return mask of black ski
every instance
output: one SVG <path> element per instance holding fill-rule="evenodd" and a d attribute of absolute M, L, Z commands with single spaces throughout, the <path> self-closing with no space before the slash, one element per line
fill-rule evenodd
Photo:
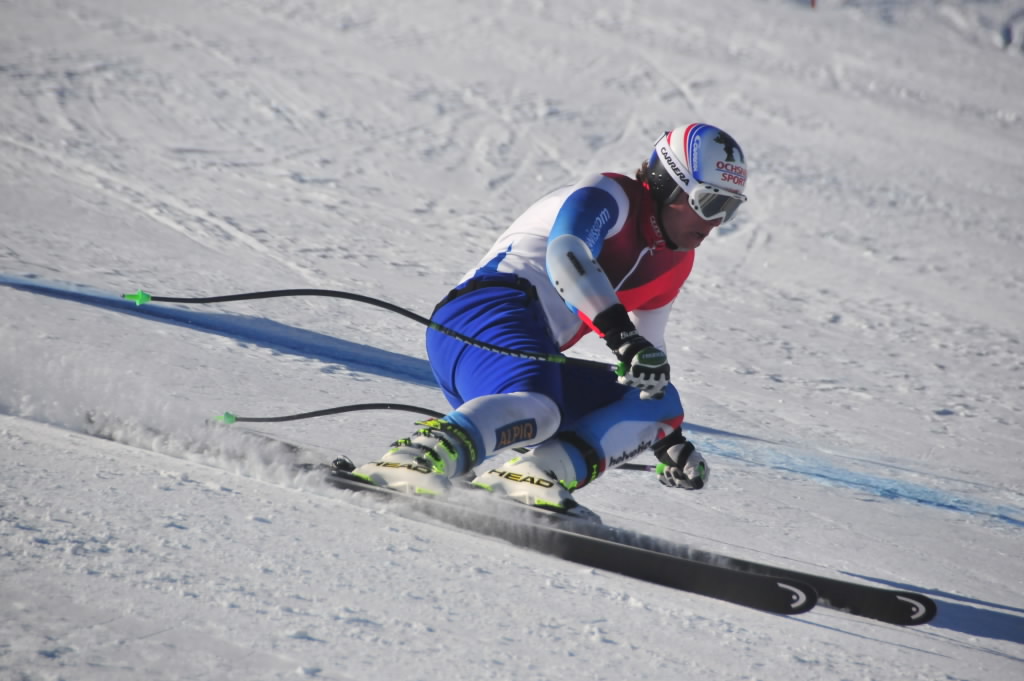
<path fill-rule="evenodd" d="M 930 621 L 937 615 L 937 605 L 934 600 L 922 594 L 909 591 L 893 590 L 875 586 L 781 568 L 704 551 L 688 550 L 684 553 L 692 560 L 709 560 L 734 570 L 757 575 L 798 580 L 813 586 L 819 595 L 819 605 L 863 617 L 898 625 L 919 625 Z"/>
<path fill-rule="evenodd" d="M 685 560 L 688 567 L 700 564 L 715 569 L 706 577 L 727 582 L 735 580 L 736 573 L 778 580 L 781 588 L 791 585 L 810 586 L 817 595 L 817 604 L 859 616 L 898 625 L 920 625 L 932 620 L 937 613 L 937 605 L 931 598 L 915 592 L 895 590 L 783 568 L 678 544 L 639 533 L 544 511 L 521 508 L 522 520 L 503 519 L 497 530 L 491 531 L 474 526 L 480 518 L 472 514 L 490 515 L 477 511 L 468 511 L 464 505 L 414 497 L 370 485 L 348 474 L 344 463 L 339 467 L 325 467 L 329 482 L 339 488 L 360 491 L 368 490 L 383 495 L 414 500 L 419 510 L 446 523 L 509 540 L 518 545 L 539 550 L 566 559 L 682 589 L 748 605 L 745 601 L 708 593 L 715 588 L 698 581 L 689 588 L 683 579 L 683 585 L 662 581 L 658 575 L 633 574 L 638 565 L 659 566 L 655 570 L 672 569 L 649 556 L 658 555 Z M 617 569 L 614 557 L 604 564 L 597 564 L 594 552 L 619 550 L 608 546 L 629 548 L 643 552 L 643 561 L 624 552 L 621 557 L 631 561 L 624 569 Z M 528 527 L 537 527 L 529 522 L 538 518 L 553 532 L 542 538 L 518 538 L 510 535 L 526 521 Z M 575 543 L 582 537 L 601 542 L 597 544 Z M 795 614 L 792 610 L 761 607 L 766 610 Z M 723 576 L 723 569 L 734 574 Z"/>
<path fill-rule="evenodd" d="M 794 570 L 790 570 L 689 547 L 633 532 L 543 511 L 535 511 L 518 505 L 515 510 L 546 519 L 547 524 L 555 524 L 565 532 L 646 551 L 641 555 L 663 554 L 671 558 L 682 558 L 689 564 L 706 564 L 766 580 L 775 591 L 790 582 L 798 583 L 797 592 L 810 593 L 808 610 L 814 603 L 816 594 L 819 605 L 898 625 L 914 625 L 926 623 L 935 617 L 938 608 L 933 600 L 919 593 L 892 590 Z M 91 414 L 86 414 L 83 431 L 90 435 L 153 449 L 151 441 L 154 435 L 171 441 L 179 439 L 153 428 L 106 417 L 99 424 Z M 355 467 L 346 459 L 339 459 L 341 467 L 319 464 L 294 464 L 299 471 L 323 470 L 335 486 L 406 497 L 385 489 L 369 486 L 360 481 L 343 482 L 339 474 Z M 544 540 L 555 545 L 548 552 L 566 559 L 629 575 L 613 566 L 598 565 L 599 557 L 586 559 L 587 551 L 594 551 L 593 545 L 588 549 L 567 539 L 559 543 L 552 536 Z M 318 452 L 306 452 L 306 446 L 283 442 L 273 436 L 247 431 L 244 435 L 264 445 L 280 446 L 288 456 L 323 455 Z M 121 423 L 141 430 L 148 442 L 140 443 L 137 437 L 123 438 L 114 433 Z M 177 446 L 196 452 L 205 452 L 210 446 L 201 440 L 193 442 L 176 442 Z M 796 613 L 791 602 L 778 599 L 775 608 L 760 608 L 775 612 Z M 699 583 L 692 587 L 665 585 L 701 593 Z M 449 512 L 453 517 L 466 512 L 461 505 L 450 504 L 459 510 Z M 573 551 L 585 559 L 559 554 L 560 550 Z M 525 517 L 522 524 L 535 528 Z M 790 593 L 796 601 L 800 600 L 795 591 Z M 650 564 L 657 564 L 658 559 L 650 558 Z M 662 583 L 653 577 L 647 581 Z M 807 592 L 802 591 L 808 586 L 813 587 Z M 457 524 L 457 517 L 449 524 Z"/>
<path fill-rule="evenodd" d="M 577 563 L 657 584 L 773 613 L 791 615 L 806 612 L 815 606 L 817 595 L 815 590 L 801 580 L 745 572 L 572 531 L 572 522 L 561 527 L 556 514 L 544 512 L 532 513 L 524 507 L 525 513 L 513 513 L 519 509 L 501 508 L 492 513 L 477 507 L 436 498 L 412 496 L 372 485 L 340 469 L 334 469 L 325 477 L 329 483 L 341 489 L 372 494 L 393 501 L 400 500 L 425 515 L 457 528 L 507 541 L 513 544 Z M 550 517 L 552 522 L 544 522 L 538 514 Z"/>
<path fill-rule="evenodd" d="M 890 589 L 776 566 L 691 547 L 638 533 L 595 523 L 577 523 L 574 528 L 578 532 L 700 562 L 709 563 L 743 573 L 795 580 L 813 586 L 819 597 L 818 605 L 863 617 L 898 625 L 919 625 L 930 621 L 937 615 L 937 606 L 934 600 L 920 593 Z"/>

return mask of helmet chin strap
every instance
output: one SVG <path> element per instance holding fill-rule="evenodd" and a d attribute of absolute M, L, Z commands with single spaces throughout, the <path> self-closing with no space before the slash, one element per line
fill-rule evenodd
<path fill-rule="evenodd" d="M 667 248 L 673 251 L 683 251 L 688 250 L 681 248 L 671 240 L 665 227 L 662 218 L 662 213 L 664 206 L 659 205 L 657 209 L 656 218 L 661 235 L 662 238 Z"/>
<path fill-rule="evenodd" d="M 655 209 L 653 213 L 656 225 L 657 235 L 669 250 L 676 251 L 684 251 L 669 238 L 662 219 L 662 213 L 664 206 L 654 198 L 649 181 L 644 180 L 643 185 L 644 189 L 648 192 Z"/>

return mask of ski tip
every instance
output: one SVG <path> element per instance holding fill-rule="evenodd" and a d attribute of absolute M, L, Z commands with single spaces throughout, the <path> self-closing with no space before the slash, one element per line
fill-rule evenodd
<path fill-rule="evenodd" d="M 856 591 L 852 593 L 837 593 L 833 590 L 825 592 L 824 604 L 828 607 L 862 617 L 900 626 L 913 626 L 928 623 L 937 615 L 938 607 L 934 600 L 920 593 L 864 587 L 865 591 Z"/>
<path fill-rule="evenodd" d="M 924 595 L 912 592 L 897 592 L 895 596 L 898 602 L 903 605 L 903 616 L 893 623 L 912 626 L 928 623 L 937 615 L 938 607 L 934 600 Z"/>

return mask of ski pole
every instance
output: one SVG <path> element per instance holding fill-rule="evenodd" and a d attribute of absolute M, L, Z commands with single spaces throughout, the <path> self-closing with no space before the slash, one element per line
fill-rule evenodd
<path fill-rule="evenodd" d="M 134 301 L 138 307 L 149 302 L 163 302 L 189 304 L 206 304 L 294 296 L 319 296 L 339 298 L 372 305 L 399 314 L 438 332 L 445 334 L 471 346 L 508 356 L 562 364 L 592 367 L 617 371 L 617 366 L 597 361 L 571 357 L 560 354 L 547 354 L 507 348 L 491 344 L 465 335 L 397 305 L 372 297 L 350 292 L 324 289 L 293 289 L 266 291 L 210 297 L 180 297 L 154 296 L 140 289 L 134 293 L 121 294 L 123 299 Z"/>
<path fill-rule="evenodd" d="M 253 417 L 239 416 L 231 412 L 226 412 L 216 419 L 222 423 L 231 424 L 238 422 L 263 423 L 284 422 L 365 410 L 391 410 L 412 412 L 435 418 L 442 418 L 444 414 L 431 409 L 409 405 L 393 403 L 364 403 L 336 407 L 290 415 L 267 417 Z"/>
<path fill-rule="evenodd" d="M 412 412 L 434 418 L 441 418 L 445 414 L 428 408 L 396 403 L 360 403 L 296 414 L 270 417 L 249 417 L 236 415 L 231 412 L 226 412 L 216 419 L 222 423 L 229 424 L 243 422 L 256 423 L 283 422 L 358 411 L 373 410 L 391 410 Z M 626 463 L 616 466 L 616 470 L 642 471 L 647 472 L 657 470 L 657 465 Z M 528 449 L 516 448 L 515 452 L 526 453 Z"/>

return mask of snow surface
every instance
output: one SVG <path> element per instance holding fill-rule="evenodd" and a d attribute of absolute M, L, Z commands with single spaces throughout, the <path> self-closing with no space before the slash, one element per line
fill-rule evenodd
<path fill-rule="evenodd" d="M 728 3 L 426 0 L 417 3 L 309 0 L 3 0 L 0 17 L 0 679 L 220 679 L 987 679 L 1024 679 L 1024 468 L 1020 463 L 1024 434 L 1024 242 L 1024 6 L 1010 0 L 823 0 L 732 0 Z M 361 402 L 396 401 L 444 410 L 422 350 L 423 328 L 391 312 L 328 298 L 293 298 L 199 307 L 124 304 L 116 295 L 141 288 L 165 296 L 198 296 L 315 286 L 373 295 L 425 315 L 518 212 L 545 191 L 594 170 L 633 171 L 662 129 L 696 119 L 720 124 L 742 141 L 750 164 L 750 201 L 739 220 L 704 243 L 669 330 L 674 372 L 687 405 L 690 434 L 713 463 L 712 485 L 700 494 L 667 490 L 646 474 L 615 470 L 578 496 L 612 523 L 737 556 L 931 594 L 941 609 L 933 624 L 901 629 L 821 608 L 787 619 L 593 570 L 411 518 L 289 471 L 290 454 L 205 420 L 217 414 L 278 415 Z M 411 428 L 411 414 L 376 411 L 266 426 L 264 431 L 318 448 L 310 461 L 342 453 L 367 461 Z M 85 435 L 87 414 L 117 442 Z M 587 343 L 578 355 L 608 359 L 599 344 Z"/>

